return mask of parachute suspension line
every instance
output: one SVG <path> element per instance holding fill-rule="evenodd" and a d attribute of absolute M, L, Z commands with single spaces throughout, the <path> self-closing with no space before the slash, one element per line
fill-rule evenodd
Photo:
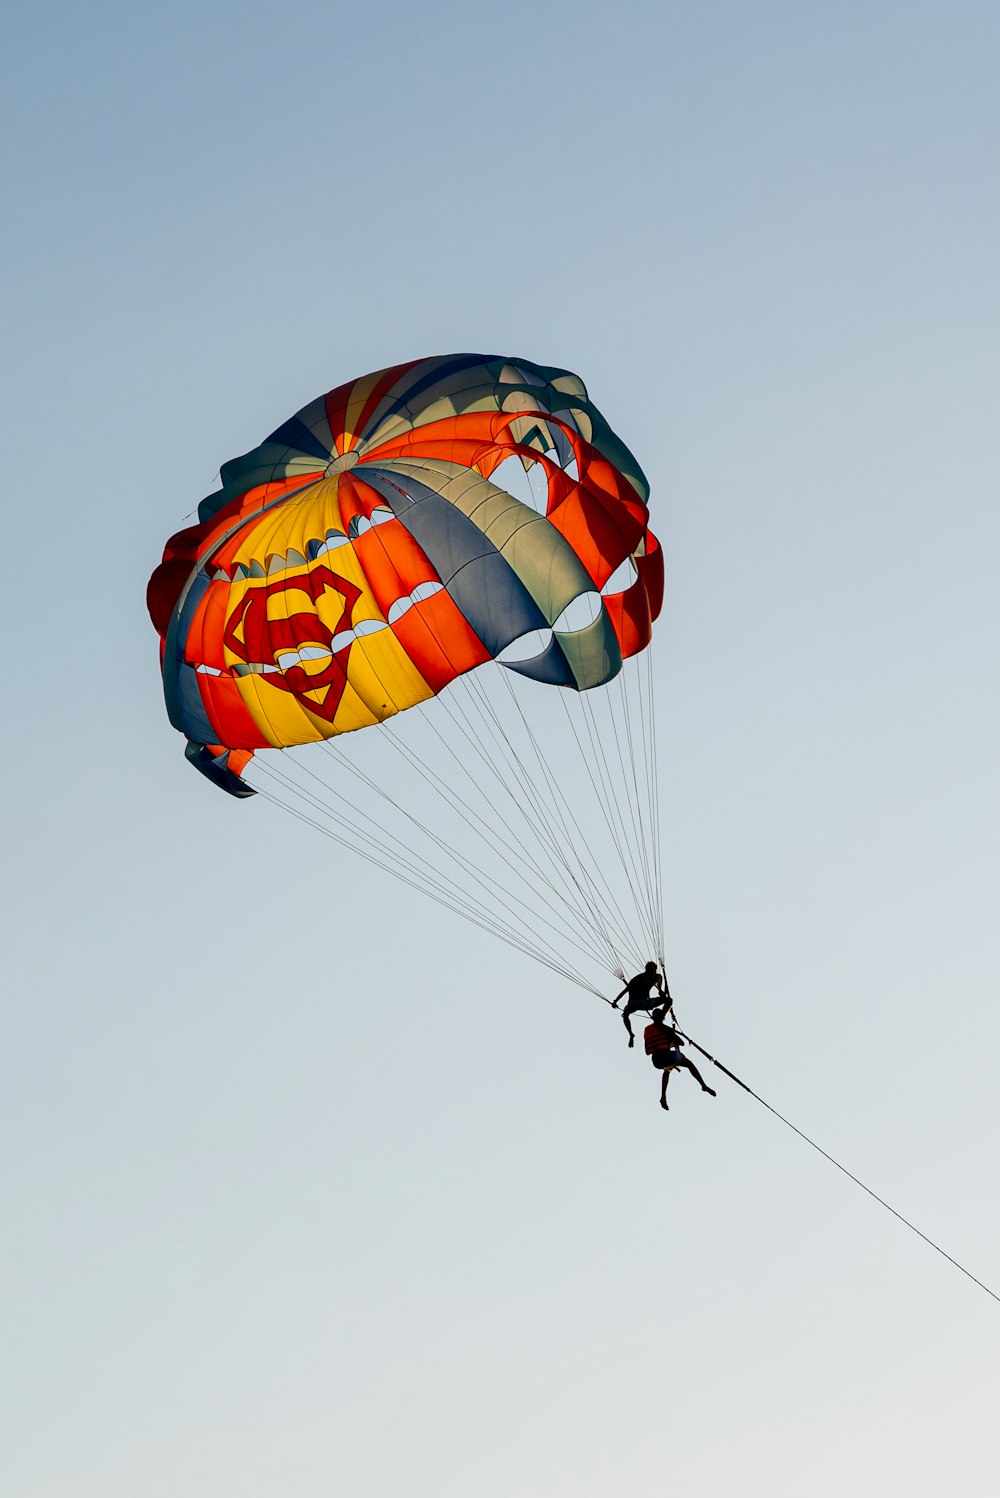
<path fill-rule="evenodd" d="M 513 767 L 518 782 L 526 792 L 537 820 L 533 821 L 528 814 L 529 808 L 520 803 L 519 808 L 526 823 L 540 836 L 543 830 L 548 838 L 547 846 L 556 856 L 571 887 L 568 898 L 576 901 L 582 919 L 603 938 L 606 949 L 605 960 L 613 975 L 619 962 L 615 942 L 599 905 L 585 885 L 590 881 L 580 850 L 574 842 L 561 810 L 562 794 L 537 746 L 517 694 L 505 669 L 501 666 L 503 683 L 518 713 L 546 785 L 547 796 L 535 782 L 528 765 L 519 753 L 496 708 L 490 701 L 482 685 L 470 679 L 469 686 L 473 702 L 497 743 L 505 747 L 507 764 Z M 561 837 L 549 814 L 553 810 L 562 828 Z M 583 886 L 578 875 L 583 876 Z"/>
<path fill-rule="evenodd" d="M 651 943 L 654 953 L 659 949 L 660 921 L 656 906 L 656 885 L 653 878 L 653 845 L 654 829 L 648 804 L 648 788 L 645 798 L 639 780 L 638 746 L 640 741 L 638 728 L 633 722 L 633 716 L 644 717 L 644 707 L 632 688 L 632 678 L 626 658 L 614 684 L 621 705 L 618 712 L 611 711 L 615 748 L 627 802 L 640 887 L 644 893 Z"/>
<path fill-rule="evenodd" d="M 497 934 L 503 929 L 493 914 L 464 888 L 434 869 L 413 850 L 370 817 L 362 818 L 368 826 L 374 826 L 390 840 L 384 844 L 360 827 L 356 808 L 344 797 L 339 797 L 348 810 L 356 812 L 354 818 L 349 820 L 304 787 L 299 785 L 270 762 L 261 762 L 259 767 L 281 782 L 290 793 L 297 796 L 352 836 L 352 842 L 340 836 L 338 841 L 374 861 L 370 848 L 391 862 L 387 865 L 379 864 L 394 873 L 398 865 L 422 882 L 414 887 L 432 886 L 451 903 L 452 908 L 463 914 L 474 912 Z M 320 777 L 296 761 L 292 761 L 328 794 L 335 794 Z M 400 849 L 411 857 L 400 856 Z"/>
<path fill-rule="evenodd" d="M 616 677 L 615 686 L 621 705 L 621 715 L 612 711 L 611 718 L 613 726 L 615 743 L 622 780 L 626 788 L 626 799 L 634 838 L 631 846 L 634 850 L 640 881 L 645 897 L 651 935 L 655 944 L 655 922 L 650 895 L 646 841 L 643 835 L 638 805 L 639 794 L 630 734 L 628 735 L 629 765 L 627 769 L 622 747 L 622 734 L 618 726 L 621 718 L 623 728 L 627 723 L 627 699 L 624 689 L 623 670 Z M 630 779 L 632 794 L 628 793 Z"/>
<path fill-rule="evenodd" d="M 651 895 L 657 948 L 656 953 L 662 966 L 664 961 L 663 908 L 661 869 L 661 839 L 657 787 L 657 768 L 652 737 L 654 706 L 654 685 L 651 666 L 651 646 L 645 652 L 647 659 L 643 666 L 637 654 L 631 662 L 633 682 L 631 697 L 638 724 L 637 741 L 641 744 L 644 786 L 646 801 L 645 824 L 651 876 Z"/>
<path fill-rule="evenodd" d="M 644 652 L 647 683 L 647 690 L 650 762 L 651 768 L 652 822 L 654 833 L 654 853 L 657 893 L 657 910 L 659 917 L 659 957 L 661 969 L 665 974 L 665 942 L 663 926 L 663 890 L 660 815 L 656 726 L 656 704 L 651 647 Z M 637 657 L 636 666 L 638 675 L 640 669 Z M 644 715 L 642 720 L 645 728 L 646 720 Z"/>
<path fill-rule="evenodd" d="M 604 747 L 593 706 L 589 701 L 581 696 L 581 711 L 603 794 L 602 805 L 637 910 L 645 916 L 637 888 L 640 882 L 633 841 L 627 831 L 621 806 L 623 797 L 615 794 L 615 781 Z M 656 943 L 647 921 L 643 938 L 647 945 Z"/>
<path fill-rule="evenodd" d="M 533 835 L 542 853 L 546 854 L 557 876 L 562 879 L 563 888 L 559 891 L 542 869 L 533 855 L 529 855 L 527 847 L 522 849 L 522 856 L 538 873 L 552 893 L 564 902 L 579 925 L 582 938 L 587 941 L 594 959 L 603 965 L 608 955 L 594 948 L 593 938 L 604 933 L 595 932 L 585 912 L 565 888 L 565 876 L 562 869 L 565 859 L 560 857 L 558 845 L 553 837 L 549 842 L 541 834 L 548 830 L 540 814 L 537 823 L 528 817 L 526 808 L 499 771 L 482 738 L 471 725 L 455 699 L 449 700 L 443 693 L 437 701 L 486 767 L 523 821 L 522 831 Z M 428 715 L 426 722 L 447 750 L 463 774 L 472 780 L 468 766 L 461 760 Z M 526 781 L 526 788 L 533 792 L 535 788 Z M 458 714 L 452 711 L 453 703 Z"/>
<path fill-rule="evenodd" d="M 496 672 L 488 675 L 485 666 L 461 679 L 470 712 L 475 709 L 484 728 L 483 734 L 472 723 L 452 689 L 440 699 L 454 722 L 482 758 L 513 805 L 523 824 L 553 861 L 561 866 L 576 892 L 568 896 L 592 931 L 607 943 L 610 973 L 625 982 L 621 952 L 630 950 L 634 942 L 634 919 L 627 922 L 608 886 L 600 861 L 596 858 L 591 839 L 585 838 L 572 806 L 551 770 L 550 759 L 541 749 L 509 671 L 498 662 Z M 534 772 L 505 722 L 485 683 L 500 679 L 519 720 L 538 773 Z M 515 795 L 508 780 L 511 773 L 520 794 Z M 488 745 L 496 750 L 497 764 L 486 750 Z M 621 929 L 613 935 L 613 917 Z M 455 705 L 456 713 L 452 713 L 448 701 Z M 500 772 L 505 764 L 508 776 Z"/>
<path fill-rule="evenodd" d="M 395 849 L 362 832 L 354 822 L 348 821 L 270 763 L 262 761 L 257 767 L 281 783 L 288 792 L 348 833 L 351 837 L 329 831 L 306 812 L 296 812 L 300 819 L 307 821 L 342 845 L 366 858 L 378 866 L 396 874 L 405 882 L 417 888 L 433 887 L 438 893 L 441 902 L 466 915 L 475 908 L 466 900 L 460 906 L 455 904 L 456 891 L 447 888 L 447 881 L 428 878 L 426 871 L 398 854 Z M 260 788 L 267 798 L 283 807 L 287 805 L 272 793 Z M 416 884 L 400 870 L 404 870 L 423 882 Z M 381 858 L 389 859 L 389 863 L 382 863 Z"/>
<path fill-rule="evenodd" d="M 890 1213 L 996 1301 L 1000 1304 L 1000 1296 L 903 1215 L 764 1099 L 706 1050 L 677 1027 L 679 1033 L 702 1055 L 815 1150 Z"/>
<path fill-rule="evenodd" d="M 606 823 L 624 872 L 636 909 L 642 920 L 644 943 L 655 948 L 655 934 L 648 924 L 648 915 L 638 894 L 638 887 L 641 883 L 632 842 L 626 829 L 620 802 L 624 797 L 615 795 L 615 783 L 605 752 L 592 704 L 587 700 L 589 694 L 581 692 L 578 696 L 582 715 L 591 749 L 590 759 L 580 747 Z M 590 768 L 591 760 L 596 769 L 600 786 L 595 782 Z M 572 711 L 567 704 L 566 710 L 568 714 Z"/>
<path fill-rule="evenodd" d="M 649 829 L 649 840 L 655 925 L 657 940 L 657 954 L 663 962 L 663 908 L 660 866 L 661 833 L 658 820 L 656 787 L 657 767 L 651 751 L 651 728 L 653 683 L 648 661 L 646 665 L 646 691 L 643 690 L 642 666 L 637 656 L 634 661 L 634 696 L 639 708 L 638 719 L 640 727 L 647 802 L 647 825 Z"/>
<path fill-rule="evenodd" d="M 559 891 L 543 868 L 525 848 L 520 849 L 492 829 L 473 807 L 426 764 L 421 762 L 405 743 L 393 736 L 388 719 L 383 725 L 388 737 L 396 749 L 421 776 L 469 825 L 476 824 L 473 829 L 493 848 L 490 837 L 494 837 L 509 852 L 522 863 L 529 873 L 535 874 L 552 893 L 558 896 Z M 468 775 L 466 767 L 429 717 L 428 726 L 461 772 Z"/>
<path fill-rule="evenodd" d="M 636 736 L 633 731 L 631 698 L 628 690 L 629 678 L 624 665 L 617 682 L 622 705 L 622 716 L 624 731 L 624 741 L 628 751 L 628 767 L 624 774 L 630 775 L 635 797 L 629 803 L 636 831 L 637 848 L 642 869 L 652 935 L 655 949 L 658 941 L 659 925 L 656 909 L 655 890 L 652 877 L 652 829 L 649 824 L 648 810 L 643 807 L 640 790 L 636 754 Z M 621 757 L 623 736 L 616 733 L 616 746 Z"/>
<path fill-rule="evenodd" d="M 640 829 L 655 832 L 655 755 L 643 708 L 638 662 L 634 671 L 637 702 L 622 690 L 631 680 L 620 681 L 621 708 L 604 689 L 580 695 L 583 723 L 593 751 L 588 755 L 565 691 L 538 701 L 543 725 L 560 701 L 585 774 L 574 774 L 573 752 L 546 753 L 526 714 L 534 684 L 518 693 L 507 669 L 497 662 L 461 676 L 432 702 L 381 722 L 382 733 L 365 738 L 362 764 L 351 758 L 354 735 L 320 743 L 338 773 L 317 774 L 306 759 L 284 750 L 281 762 L 294 776 L 276 767 L 277 756 L 260 756 L 253 762 L 283 790 L 265 797 L 408 886 L 608 1003 L 592 965 L 625 983 L 627 963 L 635 972 L 656 948 L 657 852 L 641 844 Z M 585 835 L 566 788 L 581 790 L 588 783 L 610 838 L 606 840 L 591 811 Z M 620 863 L 632 899 L 621 903 L 608 879 Z M 383 820 L 366 810 L 377 797 L 392 813 Z M 427 791 L 434 792 L 444 815 L 427 815 Z M 500 881 L 486 873 L 501 859 L 510 876 Z M 628 798 L 634 838 L 629 836 L 621 796 Z M 459 735 L 442 731 L 441 711 Z M 400 769 L 384 763 L 391 750 Z M 617 753 L 607 753 L 613 731 Z M 415 836 L 404 836 L 406 822 Z"/>
<path fill-rule="evenodd" d="M 372 864 L 395 878 L 509 945 L 536 960 L 571 983 L 586 990 L 605 1002 L 609 1002 L 601 992 L 576 973 L 554 960 L 544 951 L 529 946 L 507 931 L 479 918 L 467 909 L 438 894 L 426 883 L 407 877 L 396 862 L 383 862 L 368 851 L 338 834 L 295 806 L 283 800 L 263 786 L 257 786 L 258 793 L 266 800 L 350 851 L 359 854 Z M 261 763 L 257 769 L 270 768 Z"/>
<path fill-rule="evenodd" d="M 483 752 L 483 743 L 473 729 L 472 737 L 465 726 L 465 715 L 459 711 L 458 717 L 451 715 L 465 738 L 471 743 L 484 763 L 491 772 L 498 786 L 510 800 L 514 809 L 520 813 L 524 820 L 524 829 L 530 832 L 552 866 L 554 874 L 561 882 L 560 894 L 572 907 L 572 891 L 569 887 L 565 871 L 565 858 L 559 856 L 558 844 L 542 835 L 550 830 L 541 814 L 534 820 L 528 817 L 528 809 L 504 780 L 493 760 Z M 522 788 L 532 792 L 534 788 L 527 784 L 521 774 Z M 547 886 L 555 892 L 557 887 L 546 877 Z M 580 918 L 579 909 L 574 907 L 574 913 Z M 452 749 L 452 757 L 461 764 Z M 511 764 L 510 754 L 506 757 Z"/>
<path fill-rule="evenodd" d="M 552 806 L 561 827 L 566 846 L 575 856 L 576 870 L 570 869 L 570 875 L 594 922 L 605 934 L 610 957 L 610 969 L 614 977 L 625 982 L 623 953 L 630 954 L 633 940 L 632 923 L 625 918 L 619 903 L 610 887 L 572 808 L 552 774 L 524 712 L 512 683 L 506 679 L 508 691 L 517 709 L 535 760 L 547 785 Z M 575 841 L 570 823 L 576 834 Z"/>
<path fill-rule="evenodd" d="M 659 932 L 651 867 L 652 860 L 651 849 L 652 830 L 649 826 L 648 813 L 644 822 L 640 795 L 630 709 L 629 696 L 627 690 L 628 678 L 624 666 L 616 681 L 622 705 L 622 715 L 628 752 L 629 770 L 635 799 L 628 798 L 632 822 L 635 832 L 637 849 L 643 874 L 643 880 L 650 920 L 650 928 L 655 948 Z M 622 746 L 616 723 L 616 745 L 622 766 L 622 772 L 627 784 L 628 778 L 622 754 Z"/>
<path fill-rule="evenodd" d="M 528 721 L 514 686 L 505 671 L 503 679 L 510 697 L 519 714 L 525 733 L 548 788 L 552 806 L 563 830 L 563 845 L 575 855 L 576 871 L 567 863 L 569 874 L 582 897 L 593 920 L 605 933 L 613 963 L 611 970 L 615 977 L 625 981 L 622 951 L 634 961 L 631 926 L 624 916 L 599 863 L 593 855 L 572 807 L 554 778 Z M 509 740 L 492 707 L 491 710 L 499 730 L 509 745 Z M 617 928 L 609 928 L 609 916 L 617 920 Z M 576 833 L 576 842 L 567 822 L 567 816 Z"/>
<path fill-rule="evenodd" d="M 508 695 L 519 716 L 524 733 L 547 790 L 547 798 L 562 831 L 562 836 L 555 835 L 560 844 L 574 856 L 575 868 L 568 864 L 570 875 L 596 925 L 606 933 L 610 958 L 609 969 L 616 979 L 623 974 L 624 955 L 630 953 L 634 939 L 634 922 L 627 920 L 608 882 L 590 839 L 585 836 L 576 813 L 550 768 L 509 675 L 505 674 L 504 681 Z M 523 773 L 527 776 L 531 773 L 525 764 Z"/>
<path fill-rule="evenodd" d="M 554 894 L 555 889 L 542 871 L 538 869 L 501 836 L 493 833 L 468 803 L 449 788 L 400 740 L 393 735 L 388 720 L 383 725 L 387 739 L 426 784 L 433 791 L 457 812 L 462 821 L 483 841 L 530 890 L 534 887 L 528 878 L 500 850 L 497 844 L 511 852 L 531 872 L 536 873 Z M 576 931 L 552 901 L 542 896 L 543 902 L 553 916 L 565 929 L 562 934 L 568 939 L 578 943 L 594 961 L 601 962 L 602 954 L 589 939 L 589 930 Z M 450 844 L 417 823 L 420 829 L 432 837 L 433 841 L 453 858 L 465 862 Z M 383 789 L 368 780 L 369 785 L 398 809 L 398 803 L 387 797 Z M 510 892 L 513 899 L 519 899 Z"/>
<path fill-rule="evenodd" d="M 436 889 L 438 901 L 542 962 L 552 958 L 551 944 L 546 945 L 543 938 L 528 928 L 520 931 L 509 927 L 465 888 L 431 866 L 397 837 L 369 817 L 364 818 L 368 825 L 374 825 L 391 841 L 384 845 L 359 828 L 357 810 L 346 798 L 340 797 L 349 810 L 355 812 L 354 820 L 348 821 L 335 810 L 284 774 L 273 763 L 262 761 L 259 766 L 284 784 L 287 789 L 351 835 L 350 839 L 330 832 L 334 840 L 367 858 L 417 889 L 430 893 Z M 558 970 L 564 974 L 574 972 L 574 981 L 582 981 L 582 975 L 572 968 L 561 953 L 556 953 Z M 296 760 L 291 760 L 330 794 L 334 794 L 323 780 Z M 400 847 L 417 860 L 416 864 L 399 854 Z M 382 863 L 371 852 L 372 848 L 388 862 Z M 412 877 L 408 877 L 399 870 L 404 868 Z M 314 821 L 306 814 L 302 814 L 305 820 Z"/>
<path fill-rule="evenodd" d="M 501 897 L 501 892 L 518 905 L 532 913 L 557 936 L 568 941 L 586 956 L 593 956 L 578 940 L 562 931 L 539 912 L 531 912 L 531 907 L 505 886 L 496 881 L 486 882 L 471 861 L 449 845 L 421 821 L 403 807 L 380 786 L 329 741 L 323 741 L 322 748 L 378 796 L 387 801 L 404 819 L 412 824 L 443 853 L 457 863 L 464 873 L 496 900 L 507 912 L 509 917 L 518 923 L 538 941 L 543 942 L 547 939 L 538 932 Z"/>
<path fill-rule="evenodd" d="M 659 830 L 655 820 L 654 766 L 649 753 L 649 707 L 644 711 L 644 697 L 639 661 L 634 657 L 624 663 L 622 676 L 628 740 L 633 758 L 640 826 L 644 833 L 643 844 L 646 863 L 651 914 L 656 942 L 655 955 L 662 960 L 662 907 L 657 873 L 659 844 Z"/>
<path fill-rule="evenodd" d="M 606 777 L 601 774 L 601 766 L 596 752 L 588 756 L 571 712 L 568 696 L 564 695 L 561 699 L 567 721 L 615 852 L 624 872 L 626 882 L 640 918 L 642 913 L 635 896 L 632 878 L 622 851 L 623 836 L 620 827 L 616 827 L 609 806 L 614 800 L 613 790 L 605 783 Z M 631 964 L 642 966 L 645 959 L 632 936 L 629 953 Z M 589 721 L 584 717 L 588 738 L 592 738 Z M 593 766 L 597 767 L 600 784 L 595 779 Z M 634 930 L 634 921 L 629 928 L 630 932 Z"/>

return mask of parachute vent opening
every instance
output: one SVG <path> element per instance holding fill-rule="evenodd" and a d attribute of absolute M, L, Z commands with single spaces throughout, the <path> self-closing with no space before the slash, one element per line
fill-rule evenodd
<path fill-rule="evenodd" d="M 589 627 L 600 617 L 603 607 L 601 596 L 596 591 L 587 591 L 575 598 L 560 615 L 552 626 L 553 631 L 559 633 L 577 633 Z"/>
<path fill-rule="evenodd" d="M 439 593 L 443 590 L 443 585 L 437 581 L 428 581 L 417 585 L 410 594 L 398 599 L 390 606 L 387 616 L 389 624 L 393 624 L 415 605 L 423 602 Z"/>
<path fill-rule="evenodd" d="M 387 627 L 386 621 L 378 619 L 367 619 L 359 621 L 354 631 L 355 636 L 359 638 L 379 632 Z"/>
<path fill-rule="evenodd" d="M 344 532 L 332 529 L 326 532 L 325 538 L 312 540 L 307 543 L 307 552 L 309 560 L 313 560 L 338 548 L 349 544 L 349 539 Z"/>
<path fill-rule="evenodd" d="M 347 649 L 358 640 L 385 630 L 388 626 L 385 620 L 372 618 L 359 621 L 354 628 L 338 631 L 331 640 L 330 651 L 335 654 Z"/>
<path fill-rule="evenodd" d="M 535 659 L 547 650 L 553 639 L 552 629 L 540 629 L 525 634 L 510 643 L 496 658 L 503 665 L 524 662 Z"/>
<path fill-rule="evenodd" d="M 349 537 L 354 539 L 370 530 L 375 526 L 391 521 L 395 518 L 392 510 L 385 506 L 378 506 L 372 510 L 370 516 L 357 516 L 352 519 L 349 526 Z"/>
<path fill-rule="evenodd" d="M 234 677 L 246 677 L 254 675 L 263 675 L 280 673 L 277 664 L 262 662 L 254 662 L 250 663 L 236 662 L 229 669 Z"/>
<path fill-rule="evenodd" d="M 268 554 L 265 560 L 265 570 L 268 577 L 272 577 L 276 574 L 291 568 L 304 566 L 306 562 L 306 557 L 296 549 L 292 548 L 285 554 Z"/>
<path fill-rule="evenodd" d="M 548 478 L 544 464 L 530 461 L 527 470 L 518 454 L 513 454 L 501 462 L 490 475 L 490 482 L 541 515 L 546 515 L 548 504 Z"/>
<path fill-rule="evenodd" d="M 615 570 L 602 587 L 601 593 L 604 597 L 608 597 L 623 593 L 638 580 L 638 572 L 631 556 L 625 559 Z"/>
<path fill-rule="evenodd" d="M 332 652 L 330 648 L 326 648 L 320 645 L 307 645 L 298 650 L 280 652 L 276 657 L 277 664 L 282 672 L 286 672 L 294 666 L 320 660 L 329 660 Z"/>

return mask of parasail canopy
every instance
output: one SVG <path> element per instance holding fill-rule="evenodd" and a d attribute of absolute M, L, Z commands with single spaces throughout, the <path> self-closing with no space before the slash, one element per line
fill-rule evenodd
<path fill-rule="evenodd" d="M 648 644 L 663 595 L 662 553 L 648 526 L 648 487 L 639 464 L 597 410 L 576 374 L 522 360 L 460 353 L 398 365 L 340 386 L 301 409 L 256 448 L 222 466 L 222 488 L 200 503 L 198 524 L 171 537 L 147 590 L 149 611 L 161 639 L 163 685 L 170 722 L 187 738 L 187 757 L 217 785 L 239 797 L 264 788 L 246 778 L 254 763 L 286 779 L 289 766 L 257 751 L 288 750 L 375 728 L 422 704 L 455 699 L 448 691 L 467 679 L 483 719 L 482 742 L 504 757 L 527 828 L 512 834 L 512 813 L 504 808 L 501 836 L 522 859 L 532 847 L 524 888 L 504 888 L 505 904 L 519 922 L 530 907 L 538 924 L 540 839 L 568 887 L 589 950 L 595 928 L 609 923 L 606 870 L 581 872 L 567 862 L 557 758 L 536 738 L 516 744 L 517 722 L 504 728 L 498 703 L 482 699 L 485 666 L 585 696 L 609 686 Z M 601 811 L 623 862 L 645 860 L 648 939 L 635 952 L 660 939 L 653 851 L 636 847 L 655 835 L 655 769 L 648 709 L 638 704 L 634 728 L 647 784 L 642 811 L 634 804 L 642 778 L 619 751 L 624 789 L 602 791 Z M 479 851 L 430 881 L 421 866 L 400 862 L 398 843 L 389 866 L 447 903 L 476 899 L 470 875 L 499 890 Z M 421 747 L 417 756 L 422 777 L 452 798 L 459 794 L 453 769 Z M 433 817 L 395 799 L 411 839 L 415 826 L 436 845 L 445 841 Z M 598 743 L 582 751 L 592 785 L 600 758 L 608 759 L 610 731 L 587 721 Z M 600 939 L 598 960 L 618 975 L 627 946 Z M 366 839 L 380 823 L 352 808 L 345 828 Z M 468 768 L 471 784 L 495 806 L 498 798 L 484 770 Z M 348 776 L 339 770 L 324 794 L 342 798 Z M 543 780 L 530 791 L 527 758 L 539 760 Z M 330 809 L 309 787 L 309 819 Z"/>

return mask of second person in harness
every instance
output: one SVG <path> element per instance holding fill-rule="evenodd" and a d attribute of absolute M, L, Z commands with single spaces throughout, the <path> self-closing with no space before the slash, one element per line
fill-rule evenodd
<path fill-rule="evenodd" d="M 662 1072 L 661 1107 L 669 1112 L 666 1096 L 669 1079 L 672 1071 L 678 1068 L 684 1068 L 691 1072 L 704 1091 L 713 1097 L 717 1095 L 714 1089 L 707 1085 L 695 1064 L 683 1054 L 681 1049 L 685 1042 L 676 1029 L 665 1022 L 667 1009 L 659 1008 L 653 1012 L 650 1024 L 644 1029 L 644 1047 L 654 1066 Z"/>

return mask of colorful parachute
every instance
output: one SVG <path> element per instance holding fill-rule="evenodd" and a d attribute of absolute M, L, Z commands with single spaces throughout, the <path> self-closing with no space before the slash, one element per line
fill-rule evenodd
<path fill-rule="evenodd" d="M 377 372 L 336 389 L 302 409 L 254 450 L 222 468 L 223 488 L 200 503 L 199 524 L 172 537 L 148 588 L 149 612 L 161 636 L 164 687 L 170 722 L 187 736 L 193 761 L 236 794 L 250 791 L 238 773 L 255 749 L 302 744 L 372 725 L 439 692 L 458 676 L 497 656 L 515 671 L 555 685 L 587 690 L 613 678 L 625 658 L 646 646 L 662 597 L 662 554 L 647 527 L 647 484 L 634 458 L 609 429 L 575 375 L 529 363 L 469 354 L 431 358 Z M 522 498 L 510 492 L 513 468 Z"/>
<path fill-rule="evenodd" d="M 632 454 L 608 427 L 575 374 L 519 360 L 460 354 L 423 359 L 367 375 L 311 402 L 249 453 L 223 465 L 221 489 L 201 502 L 198 524 L 172 536 L 148 587 L 148 609 L 161 638 L 162 674 L 169 720 L 188 739 L 187 757 L 217 784 L 238 797 L 256 793 L 243 775 L 256 750 L 304 745 L 384 723 L 491 661 L 534 681 L 583 693 L 613 681 L 626 660 L 645 649 L 662 602 L 662 554 L 647 525 L 647 483 Z"/>

